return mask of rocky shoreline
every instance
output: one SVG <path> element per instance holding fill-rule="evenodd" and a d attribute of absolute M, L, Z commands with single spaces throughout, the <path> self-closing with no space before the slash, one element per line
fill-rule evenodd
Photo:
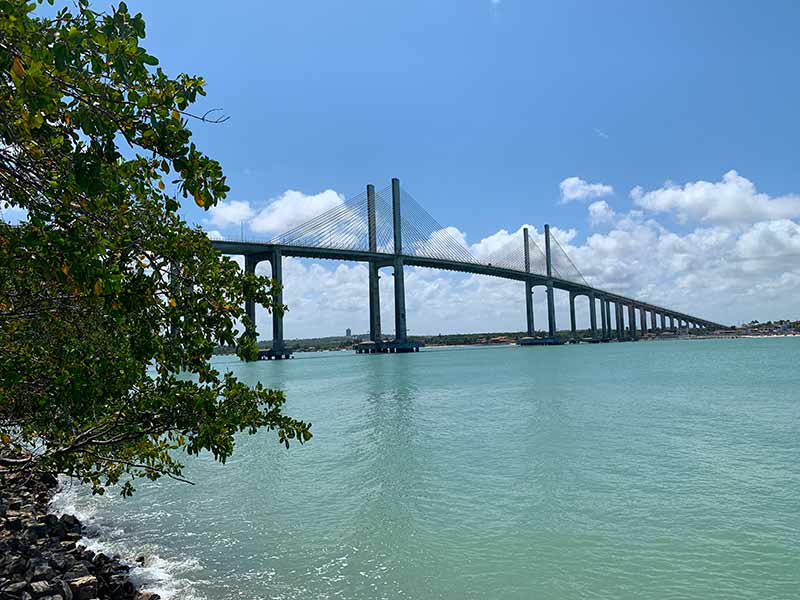
<path fill-rule="evenodd" d="M 83 526 L 77 518 L 71 515 L 58 516 L 49 512 L 49 502 L 58 485 L 57 478 L 44 474 L 19 473 L 0 480 L 0 600 L 161 600 L 157 594 L 137 590 L 128 575 L 130 567 L 118 557 L 95 553 L 78 543 L 83 536 Z"/>

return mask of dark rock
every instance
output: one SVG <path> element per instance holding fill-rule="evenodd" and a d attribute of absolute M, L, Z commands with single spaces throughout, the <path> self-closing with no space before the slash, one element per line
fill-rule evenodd
<path fill-rule="evenodd" d="M 134 586 L 125 575 L 114 575 L 109 578 L 108 587 L 112 600 L 124 600 L 133 597 L 135 590 Z"/>
<path fill-rule="evenodd" d="M 135 600 L 162 600 L 158 594 L 151 592 L 139 592 L 134 596 Z"/>
<path fill-rule="evenodd" d="M 34 581 L 29 584 L 30 592 L 34 598 L 40 598 L 44 596 L 52 595 L 53 592 L 57 591 L 57 588 L 58 587 L 47 581 Z"/>
<path fill-rule="evenodd" d="M 28 584 L 25 580 L 20 582 L 12 583 L 3 586 L 0 590 L 6 594 L 19 594 L 24 591 L 28 588 Z"/>
<path fill-rule="evenodd" d="M 81 529 L 81 524 L 79 520 L 75 516 L 66 514 L 60 517 L 60 520 L 68 530 L 79 533 Z"/>
<path fill-rule="evenodd" d="M 17 532 L 22 530 L 22 521 L 17 517 L 13 518 L 6 519 L 6 528 L 10 531 Z"/>
<path fill-rule="evenodd" d="M 45 563 L 46 564 L 41 564 L 32 569 L 31 578 L 32 581 L 47 580 L 54 578 L 56 574 L 54 570 L 50 565 Z"/>
<path fill-rule="evenodd" d="M 70 585 L 65 581 L 62 580 L 58 582 L 61 587 L 61 594 L 65 600 L 73 600 L 73 594 Z"/>
<path fill-rule="evenodd" d="M 64 579 L 69 580 L 77 579 L 91 575 L 90 571 L 86 564 L 82 562 L 76 562 L 64 575 Z"/>
<path fill-rule="evenodd" d="M 60 542 L 60 546 L 64 551 L 69 552 L 70 552 L 76 549 L 76 542 L 73 540 L 66 540 Z"/>
<path fill-rule="evenodd" d="M 72 591 L 74 600 L 90 600 L 96 597 L 97 591 L 97 579 L 93 576 L 86 576 L 70 580 L 69 585 Z"/>
<path fill-rule="evenodd" d="M 23 558 L 19 556 L 15 556 L 15 557 L 7 559 L 4 567 L 3 568 L 3 572 L 6 576 L 17 573 L 24 573 L 26 569 L 27 565 L 27 561 Z"/>
<path fill-rule="evenodd" d="M 58 484 L 58 479 L 52 474 L 46 473 L 39 474 L 39 479 L 43 484 L 49 488 L 55 488 Z"/>
<path fill-rule="evenodd" d="M 47 532 L 47 527 L 43 524 L 37 523 L 29 523 L 25 528 L 25 532 L 26 533 L 22 534 L 30 539 L 37 539 L 46 536 Z"/>
<path fill-rule="evenodd" d="M 8 510 L 15 511 L 19 511 L 22 505 L 20 500 L 16 499 L 12 499 L 8 504 Z"/>

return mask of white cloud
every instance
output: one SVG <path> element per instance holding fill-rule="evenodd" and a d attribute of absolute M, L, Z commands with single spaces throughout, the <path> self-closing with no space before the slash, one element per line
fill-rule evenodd
<path fill-rule="evenodd" d="M 599 200 L 592 203 L 588 207 L 590 226 L 595 226 L 613 221 L 615 215 L 614 211 L 605 200 Z"/>
<path fill-rule="evenodd" d="M 696 221 L 705 223 L 750 224 L 760 221 L 778 219 L 788 219 L 800 217 L 800 195 L 789 195 L 774 197 L 758 192 L 753 182 L 731 170 L 724 174 L 720 182 L 695 181 L 679 186 L 668 184 L 661 188 L 647 192 L 637 186 L 631 190 L 630 195 L 636 205 L 654 212 L 674 212 L 681 223 Z"/>
<path fill-rule="evenodd" d="M 328 210 L 344 203 L 344 197 L 333 190 L 329 189 L 315 195 L 307 195 L 297 190 L 288 190 L 272 201 L 255 215 L 250 222 L 250 228 L 256 232 L 282 233 Z"/>
<path fill-rule="evenodd" d="M 239 225 L 243 222 L 246 222 L 253 217 L 254 213 L 249 202 L 245 201 L 232 200 L 230 201 L 224 201 L 213 207 L 209 211 L 209 218 L 207 222 L 222 228 L 233 225 Z"/>
<path fill-rule="evenodd" d="M 589 183 L 579 177 L 568 177 L 561 181 L 560 185 L 561 195 L 561 203 L 567 203 L 576 200 L 583 200 L 608 196 L 613 194 L 613 190 L 612 186 L 601 183 Z"/>

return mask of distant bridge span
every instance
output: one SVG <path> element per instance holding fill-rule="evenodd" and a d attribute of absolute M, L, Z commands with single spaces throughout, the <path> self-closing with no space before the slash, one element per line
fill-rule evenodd
<path fill-rule="evenodd" d="M 366 192 L 269 241 L 212 239 L 212 246 L 223 254 L 244 256 L 246 272 L 254 272 L 259 261 L 271 262 L 273 278 L 282 284 L 282 256 L 362 262 L 369 264 L 370 341 L 389 351 L 410 351 L 416 346 L 407 337 L 403 267 L 407 265 L 483 275 L 524 282 L 528 339 L 530 343 L 557 343 L 553 289 L 568 291 L 570 300 L 571 340 L 577 341 L 575 310 L 575 297 L 586 296 L 589 300 L 591 342 L 635 340 L 640 333 L 681 330 L 687 328 L 717 329 L 725 326 L 708 320 L 596 288 L 588 284 L 552 235 L 547 224 L 544 230 L 544 253 L 539 249 L 525 228 L 521 239 L 510 243 L 487 259 L 478 260 L 408 196 L 401 190 L 398 179 L 393 179 L 391 187 L 376 193 L 373 186 L 367 186 Z M 385 343 L 381 332 L 378 270 L 392 266 L 394 273 L 395 339 Z M 548 322 L 548 337 L 534 339 L 533 287 L 544 287 L 546 291 Z M 267 353 L 269 358 L 281 358 L 289 355 L 284 343 L 282 316 L 273 315 L 273 348 Z M 255 303 L 249 300 L 245 305 L 248 316 L 255 322 Z M 406 205 L 411 205 L 410 216 L 402 213 Z M 599 328 L 597 316 L 598 302 L 600 311 Z M 615 317 L 612 324 L 612 303 Z"/>

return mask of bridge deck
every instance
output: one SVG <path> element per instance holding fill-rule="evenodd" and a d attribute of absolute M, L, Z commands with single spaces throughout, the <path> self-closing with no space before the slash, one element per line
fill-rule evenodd
<path fill-rule="evenodd" d="M 691 321 L 711 327 L 725 327 L 720 324 L 611 292 L 574 282 L 556 278 L 549 278 L 543 275 L 485 264 L 407 255 L 399 255 L 405 265 L 484 275 L 518 281 L 529 281 L 536 286 L 546 286 L 550 280 L 554 288 L 564 290 L 579 295 L 595 294 L 613 302 L 627 305 L 633 304 L 646 310 L 667 313 L 677 318 Z M 253 241 L 241 241 L 213 239 L 212 246 L 223 254 L 234 255 L 244 255 L 267 260 L 276 249 L 284 256 L 374 263 L 380 266 L 392 266 L 396 255 L 387 253 L 319 247 L 287 245 Z"/>

